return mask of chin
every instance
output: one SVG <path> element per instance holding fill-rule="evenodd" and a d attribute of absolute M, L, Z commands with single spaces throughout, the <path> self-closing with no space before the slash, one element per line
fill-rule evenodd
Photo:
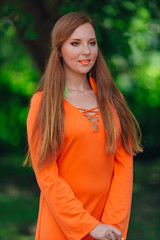
<path fill-rule="evenodd" d="M 83 72 L 77 72 L 77 74 L 81 75 L 85 75 L 90 71 L 87 71 Z"/>
<path fill-rule="evenodd" d="M 81 71 L 77 71 L 77 73 L 82 74 L 87 74 L 91 69 L 92 68 L 87 68 Z"/>

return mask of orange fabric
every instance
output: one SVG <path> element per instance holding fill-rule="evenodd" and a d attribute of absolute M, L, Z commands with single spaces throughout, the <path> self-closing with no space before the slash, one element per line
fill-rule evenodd
<path fill-rule="evenodd" d="M 120 139 L 115 156 L 105 153 L 105 131 L 101 115 L 99 110 L 99 118 L 98 129 L 95 131 L 87 118 L 79 110 L 66 100 L 64 100 L 65 118 L 65 136 L 63 148 L 57 160 L 51 166 L 40 171 L 37 171 L 34 150 L 31 151 L 31 158 L 37 181 L 41 191 L 40 198 L 39 213 L 36 232 L 36 240 L 89 240 L 93 239 L 88 233 L 97 226 L 100 222 L 112 225 L 121 231 L 123 238 L 126 238 L 129 220 L 132 194 L 133 161 L 132 156 L 127 153 L 121 144 Z M 42 93 L 40 92 L 33 95 L 27 121 L 28 142 L 29 144 L 35 120 L 39 109 Z M 117 126 L 117 130 L 120 135 L 120 126 L 115 110 L 114 112 Z M 96 94 L 95 84 L 91 78 L 93 90 Z"/>
<path fill-rule="evenodd" d="M 87 109 L 79 108 L 77 109 L 80 110 L 83 114 L 89 121 L 91 125 L 92 125 L 95 130 L 97 130 L 99 121 L 99 111 L 99 107 L 95 107 L 91 109 Z M 98 110 L 96 110 L 97 108 Z"/>

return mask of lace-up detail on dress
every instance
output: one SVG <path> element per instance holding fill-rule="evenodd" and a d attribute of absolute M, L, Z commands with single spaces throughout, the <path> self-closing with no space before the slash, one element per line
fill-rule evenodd
<path fill-rule="evenodd" d="M 99 107 L 95 107 L 95 108 L 88 109 L 78 108 L 79 112 L 80 110 L 84 116 L 85 117 L 89 120 L 89 122 L 95 131 L 99 130 L 98 129 L 99 117 Z"/>

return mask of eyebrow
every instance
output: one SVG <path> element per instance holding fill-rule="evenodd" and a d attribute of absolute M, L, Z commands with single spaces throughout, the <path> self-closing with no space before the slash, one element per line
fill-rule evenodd
<path fill-rule="evenodd" d="M 83 39 L 79 39 L 75 38 L 76 39 L 70 39 L 73 40 L 81 41 Z M 89 39 L 89 41 L 92 40 L 96 40 L 96 38 L 93 38 Z"/>

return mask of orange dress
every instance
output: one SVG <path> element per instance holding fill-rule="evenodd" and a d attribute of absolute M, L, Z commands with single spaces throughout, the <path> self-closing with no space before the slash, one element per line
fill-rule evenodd
<path fill-rule="evenodd" d="M 42 171 L 37 171 L 34 150 L 31 151 L 31 159 L 38 184 L 41 191 L 40 198 L 39 212 L 35 240 L 89 240 L 93 239 L 89 234 L 99 223 L 103 223 L 112 225 L 122 232 L 122 237 L 126 239 L 130 215 L 132 194 L 133 170 L 133 157 L 126 152 L 120 141 L 120 125 L 115 109 L 114 112 L 119 139 L 117 150 L 115 155 L 105 153 L 105 143 L 106 139 L 104 127 L 100 111 L 99 112 L 99 119 L 98 128 L 96 131 L 89 121 L 80 110 L 64 99 L 65 121 L 65 135 L 63 149 L 58 158 L 50 167 L 45 167 Z M 27 121 L 28 142 L 30 147 L 30 140 L 34 124 L 39 108 L 43 92 L 39 92 L 33 95 Z M 96 94 L 96 82 L 90 77 L 90 82 L 93 89 Z"/>

